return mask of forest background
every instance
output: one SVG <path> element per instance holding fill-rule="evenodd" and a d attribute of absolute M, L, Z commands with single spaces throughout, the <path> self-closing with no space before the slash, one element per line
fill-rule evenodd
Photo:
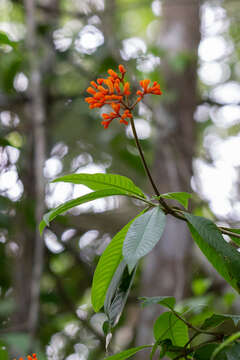
<path fill-rule="evenodd" d="M 209 217 L 220 225 L 240 228 L 239 154 L 240 142 L 240 24 L 239 20 L 240 6 L 239 1 L 160 0 L 55 0 L 23 1 L 0 0 L 0 294 L 0 355 L 9 357 L 25 355 L 30 351 L 37 352 L 40 360 L 51 359 L 81 360 L 104 357 L 104 336 L 100 329 L 105 317 L 102 313 L 94 314 L 90 299 L 90 290 L 93 273 L 99 257 L 115 233 L 142 209 L 138 202 L 113 197 L 77 207 L 55 221 L 41 239 L 38 229 L 38 225 L 45 210 L 89 191 L 85 186 L 65 183 L 50 184 L 51 180 L 62 174 L 103 172 L 125 174 L 147 191 L 151 191 L 135 148 L 131 129 L 115 123 L 105 131 L 101 125 L 100 113 L 89 110 L 84 100 L 89 82 L 103 74 L 110 68 L 116 69 L 119 63 L 124 63 L 133 85 L 145 77 L 159 82 L 164 94 L 156 99 L 145 99 L 136 112 L 136 127 L 146 156 L 161 192 L 189 191 L 194 193 L 192 207 L 195 214 Z M 136 299 L 140 296 L 170 295 L 196 308 L 191 320 L 196 324 L 209 314 L 210 310 L 239 313 L 240 304 L 235 292 L 219 277 L 194 246 L 186 227 L 173 218 L 168 220 L 167 228 L 161 241 L 140 266 L 126 309 L 113 337 L 112 348 L 118 351 L 135 344 L 152 342 L 152 323 L 160 311 L 158 307 L 142 309 Z M 145 359 L 144 352 L 138 354 L 137 359 Z"/>

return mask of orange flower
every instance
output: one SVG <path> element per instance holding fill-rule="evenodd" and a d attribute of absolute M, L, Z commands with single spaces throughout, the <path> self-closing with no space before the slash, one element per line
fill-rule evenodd
<path fill-rule="evenodd" d="M 119 71 L 123 74 L 127 73 L 126 72 L 126 70 L 123 65 L 119 65 Z"/>
<path fill-rule="evenodd" d="M 130 90 L 130 86 L 129 82 L 126 82 L 124 86 L 124 87 L 123 91 L 124 95 L 129 96 L 131 94 Z"/>
<path fill-rule="evenodd" d="M 144 94 L 151 94 L 160 95 L 163 93 L 160 90 L 160 86 L 156 81 L 154 82 L 152 87 L 149 87 L 150 81 L 149 79 L 146 79 L 139 82 L 144 91 L 143 93 L 139 91 L 137 92 L 138 96 L 139 94 L 142 98 Z"/>
<path fill-rule="evenodd" d="M 37 356 L 34 352 L 32 355 L 28 355 L 27 358 L 27 360 L 38 360 L 37 357 Z M 24 360 L 24 358 L 22 357 L 20 357 L 19 360 Z M 14 360 L 16 360 L 15 358 Z"/>
<path fill-rule="evenodd" d="M 105 129 L 109 126 L 113 119 L 118 119 L 120 123 L 128 125 L 128 119 L 133 119 L 132 111 L 140 100 L 141 101 L 146 94 L 161 95 L 160 85 L 155 81 L 151 87 L 149 79 L 141 80 L 140 85 L 143 90 L 137 90 L 138 99 L 130 106 L 128 97 L 131 95 L 130 87 L 130 83 L 125 81 L 124 77 L 125 77 L 126 70 L 123 65 L 119 65 L 120 76 L 112 69 L 107 70 L 109 75 L 106 79 L 100 78 L 95 81 L 90 82 L 91 86 L 86 90 L 91 96 L 84 99 L 89 105 L 90 109 L 103 107 L 105 105 L 110 105 L 113 111 L 109 113 L 103 113 L 102 116 L 103 120 L 101 123 Z"/>

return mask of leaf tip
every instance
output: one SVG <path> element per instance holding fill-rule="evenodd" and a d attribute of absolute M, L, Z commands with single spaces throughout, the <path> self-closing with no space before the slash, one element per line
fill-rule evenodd
<path fill-rule="evenodd" d="M 39 232 L 41 236 L 42 236 L 44 228 L 46 227 L 46 224 L 44 220 L 42 220 L 39 225 Z"/>

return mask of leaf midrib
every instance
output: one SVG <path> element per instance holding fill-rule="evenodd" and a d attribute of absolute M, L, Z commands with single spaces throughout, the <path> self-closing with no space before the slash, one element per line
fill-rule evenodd
<path fill-rule="evenodd" d="M 99 184 L 99 183 L 105 185 L 109 185 L 110 187 L 113 186 L 122 190 L 125 192 L 131 192 L 136 195 L 142 197 L 143 194 L 140 195 L 140 192 L 137 192 L 128 188 L 127 190 L 122 186 L 121 186 L 114 184 L 111 183 L 107 183 L 101 180 L 102 181 L 93 180 L 95 179 L 91 180 L 86 179 L 86 181 L 87 181 Z M 54 182 L 62 181 L 64 182 L 68 182 L 70 181 L 61 180 L 59 180 L 64 178 L 62 177 L 53 181 Z M 134 187 L 135 187 L 134 183 L 130 184 Z M 77 175 L 83 175 L 81 174 L 74 174 Z M 127 179 L 127 182 L 129 182 L 129 179 Z M 120 176 L 122 175 L 117 175 Z M 66 176 L 68 176 L 67 174 Z M 79 184 L 81 184 L 80 182 Z M 108 189 L 107 187 L 106 189 Z"/>
<path fill-rule="evenodd" d="M 143 233 L 142 234 L 140 242 L 137 244 L 137 247 L 135 247 L 135 256 L 137 252 L 137 250 L 139 247 L 142 241 L 142 239 L 146 231 L 148 224 L 149 223 L 152 216 L 152 213 L 148 220 Z M 132 258 L 132 255 L 131 256 Z"/>

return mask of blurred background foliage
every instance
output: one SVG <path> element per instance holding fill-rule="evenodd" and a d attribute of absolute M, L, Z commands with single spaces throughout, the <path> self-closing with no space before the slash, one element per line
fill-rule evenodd
<path fill-rule="evenodd" d="M 164 96 L 147 100 L 140 105 L 135 115 L 137 129 L 145 153 L 161 191 L 191 191 L 196 193 L 192 206 L 196 214 L 212 217 L 218 224 L 240 228 L 240 155 L 240 47 L 240 2 L 232 0 L 69 0 L 0 0 L 0 360 L 6 360 L 33 351 L 38 353 L 39 360 L 52 359 L 82 360 L 103 358 L 105 342 L 102 327 L 105 318 L 103 313 L 94 314 L 91 306 L 90 289 L 94 269 L 100 255 L 116 232 L 134 216 L 141 208 L 139 203 L 123 199 L 109 198 L 81 206 L 58 218 L 40 239 L 37 227 L 43 212 L 71 198 L 79 196 L 89 191 L 85 186 L 63 183 L 49 184 L 56 176 L 73 172 L 106 172 L 127 175 L 147 192 L 151 192 L 135 148 L 130 128 L 115 123 L 106 131 L 100 126 L 100 111 L 90 111 L 84 100 L 85 90 L 91 80 L 104 75 L 109 68 L 116 69 L 120 62 L 127 66 L 127 75 L 134 90 L 139 80 L 146 78 L 160 82 Z M 163 242 L 140 267 L 128 304 L 112 340 L 112 350 L 117 351 L 135 343 L 142 344 L 151 341 L 151 323 L 160 310 L 142 310 L 136 300 L 139 295 L 172 295 L 178 298 L 181 310 L 187 305 L 193 308 L 188 318 L 198 326 L 212 311 L 239 312 L 240 304 L 235 293 L 218 276 L 192 245 L 185 228 L 177 230 L 175 220 L 171 220 Z M 144 352 L 137 359 L 144 359 Z"/>

